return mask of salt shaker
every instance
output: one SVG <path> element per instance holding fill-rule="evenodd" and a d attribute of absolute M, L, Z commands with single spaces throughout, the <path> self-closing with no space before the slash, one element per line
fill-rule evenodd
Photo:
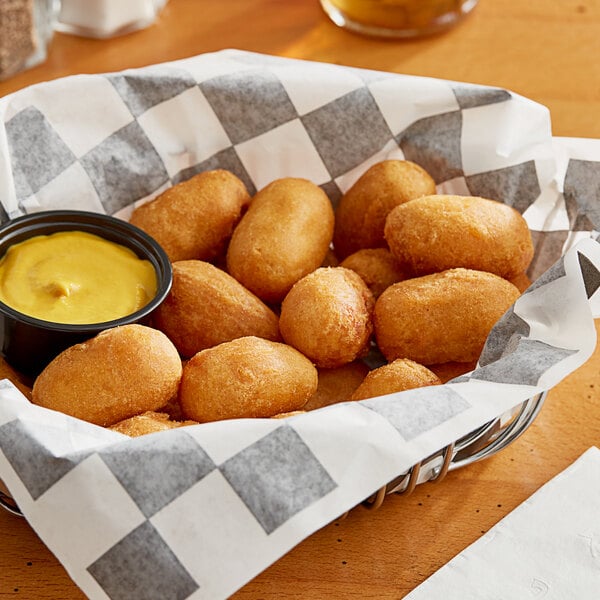
<path fill-rule="evenodd" d="M 56 27 L 56 31 L 93 38 L 108 38 L 132 32 L 146 27 L 152 24 L 168 0 L 62 0 Z"/>

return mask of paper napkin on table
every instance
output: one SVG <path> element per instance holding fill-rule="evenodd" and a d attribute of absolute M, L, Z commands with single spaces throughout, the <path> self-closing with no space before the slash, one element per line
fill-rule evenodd
<path fill-rule="evenodd" d="M 455 600 L 523 600 L 529 598 L 550 598 L 559 600 L 597 600 L 600 596 L 600 450 L 593 446 L 573 464 L 550 481 L 479 539 L 435 573 L 408 596 L 408 600 L 434 599 Z"/>

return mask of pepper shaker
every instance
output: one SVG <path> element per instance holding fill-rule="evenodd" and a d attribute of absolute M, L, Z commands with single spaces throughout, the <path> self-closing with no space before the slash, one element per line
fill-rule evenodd
<path fill-rule="evenodd" d="M 54 24 L 58 7 L 58 0 L 0 0 L 0 80 L 5 79 L 21 71 L 34 66 L 46 59 L 48 45 L 52 39 Z"/>

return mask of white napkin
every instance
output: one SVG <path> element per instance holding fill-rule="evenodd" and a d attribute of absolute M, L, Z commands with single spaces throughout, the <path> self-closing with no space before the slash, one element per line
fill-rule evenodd
<path fill-rule="evenodd" d="M 592 447 L 570 466 L 545 485 L 484 535 L 443 567 L 407 596 L 407 600 L 435 599 L 454 600 L 503 600 L 537 598 L 590 600 L 600 598 L 600 449 Z"/>

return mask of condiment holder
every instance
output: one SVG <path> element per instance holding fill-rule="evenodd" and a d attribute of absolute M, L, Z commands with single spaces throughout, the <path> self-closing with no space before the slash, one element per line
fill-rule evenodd
<path fill-rule="evenodd" d="M 44 61 L 47 56 L 47 49 L 53 37 L 55 21 L 59 3 L 55 0 L 14 0 L 8 3 L 3 0 L 0 3 L 0 80 L 6 79 L 22 71 L 35 66 Z"/>
<path fill-rule="evenodd" d="M 159 13 L 168 0 L 129 0 L 125 2 L 121 0 L 62 0 L 55 27 L 57 31 L 84 37 L 104 39 L 126 34 L 149 26 L 154 23 Z"/>
<path fill-rule="evenodd" d="M 154 239 L 143 231 L 127 222 L 108 215 L 74 210 L 57 210 L 40 212 L 16 218 L 0 228 L 0 256 L 4 255 L 10 246 L 35 236 L 67 231 L 81 231 L 93 234 L 131 249 L 138 256 L 149 261 L 156 271 L 157 283 L 157 293 L 150 302 L 136 312 L 117 319 L 100 323 L 84 324 L 69 324 L 49 322 L 23 314 L 0 301 L 0 337 L 2 353 L 10 365 L 28 377 L 34 378 L 55 356 L 68 347 L 86 340 L 109 328 L 134 323 L 148 323 L 151 314 L 161 303 L 169 292 L 172 281 L 172 269 L 166 253 Z"/>

